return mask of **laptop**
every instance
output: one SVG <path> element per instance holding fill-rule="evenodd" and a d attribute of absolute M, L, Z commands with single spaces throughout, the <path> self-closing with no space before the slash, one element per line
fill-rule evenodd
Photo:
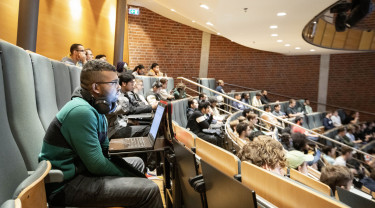
<path fill-rule="evenodd" d="M 159 102 L 159 104 L 157 107 L 148 137 L 141 137 L 125 138 L 111 139 L 109 146 L 109 151 L 110 153 L 121 152 L 126 152 L 144 150 L 148 150 L 153 149 L 155 144 L 160 124 L 164 114 L 165 106 L 163 103 Z"/>
<path fill-rule="evenodd" d="M 339 187 L 336 187 L 337 193 L 340 201 L 354 208 L 371 208 L 375 207 L 375 202 L 369 199 L 367 199 L 363 197 L 344 189 Z"/>

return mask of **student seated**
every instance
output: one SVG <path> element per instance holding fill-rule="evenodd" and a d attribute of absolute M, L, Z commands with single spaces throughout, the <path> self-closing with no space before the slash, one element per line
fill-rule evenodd
<path fill-rule="evenodd" d="M 188 101 L 188 106 L 186 116 L 187 114 L 187 119 L 189 119 L 189 118 L 194 112 L 194 111 L 198 109 L 198 101 L 194 98 L 189 98 Z"/>
<path fill-rule="evenodd" d="M 90 48 L 86 48 L 85 51 L 86 58 L 86 62 L 89 61 L 93 60 L 93 53 L 91 49 Z"/>
<path fill-rule="evenodd" d="M 333 128 L 334 128 L 334 127 L 333 123 L 331 119 L 332 113 L 331 111 L 328 111 L 326 115 L 323 119 L 323 122 L 324 130 L 329 130 Z"/>
<path fill-rule="evenodd" d="M 298 112 L 295 108 L 296 104 L 296 101 L 294 99 L 290 99 L 289 101 L 289 105 L 287 109 L 286 113 L 289 118 L 293 118 L 299 116 L 303 116 L 303 114 Z"/>
<path fill-rule="evenodd" d="M 50 160 L 53 169 L 61 170 L 64 175 L 64 181 L 60 183 L 50 183 L 46 184 L 47 199 L 50 206 L 74 206 L 91 207 L 96 206 L 111 207 L 115 206 L 124 207 L 163 207 L 158 186 L 153 181 L 146 179 L 143 173 L 145 167 L 143 161 L 136 157 L 122 159 L 108 156 L 109 141 L 107 135 L 107 123 L 105 115 L 115 109 L 118 93 L 120 89 L 119 82 L 115 68 L 106 62 L 93 60 L 86 63 L 83 67 L 80 78 L 81 87 L 75 90 L 72 98 L 58 113 L 48 128 L 44 138 L 39 160 Z"/>
<path fill-rule="evenodd" d="M 243 102 L 247 104 L 251 105 L 250 98 L 250 97 L 249 93 L 242 93 L 241 96 L 241 102 Z M 244 109 L 249 109 L 249 107 L 244 105 Z"/>
<path fill-rule="evenodd" d="M 262 94 L 259 92 L 255 94 L 257 95 L 253 97 L 252 101 L 252 105 L 255 106 L 262 106 L 262 102 L 261 100 Z"/>
<path fill-rule="evenodd" d="M 163 73 L 161 71 L 160 73 L 159 65 L 157 63 L 153 63 L 150 68 L 149 72 L 147 74 L 148 76 L 152 76 L 163 77 Z"/>
<path fill-rule="evenodd" d="M 137 96 L 136 99 L 138 101 L 142 101 L 140 102 L 144 104 L 145 105 L 149 105 L 145 98 L 142 94 L 143 88 L 144 88 L 143 81 L 142 79 L 135 79 L 134 91 L 133 89 L 133 91 L 135 96 Z"/>
<path fill-rule="evenodd" d="M 241 161 L 247 161 L 255 165 L 277 174 L 283 176 L 284 174 L 283 168 L 286 166 L 286 160 L 283 148 L 281 144 L 277 141 L 273 139 L 269 136 L 262 135 L 255 138 L 252 142 L 248 142 L 247 144 L 243 146 L 241 150 L 239 151 L 238 156 Z"/>
<path fill-rule="evenodd" d="M 312 106 L 311 108 L 309 99 L 305 99 L 304 102 L 304 108 L 303 112 L 306 114 L 313 113 Z"/>
<path fill-rule="evenodd" d="M 340 187 L 347 190 L 350 190 L 352 185 L 353 177 L 353 173 L 347 167 L 343 166 L 331 165 L 327 165 L 322 168 L 321 172 L 320 181 L 330 187 L 334 194 L 336 190 L 336 186 Z"/>
<path fill-rule="evenodd" d="M 175 96 L 171 95 L 173 93 L 172 89 L 170 92 L 167 92 L 168 80 L 169 79 L 163 78 L 159 80 L 161 81 L 159 82 L 163 85 L 162 86 L 160 90 L 160 95 L 163 100 L 173 100 Z"/>
<path fill-rule="evenodd" d="M 281 126 L 281 124 L 276 118 L 275 119 L 271 113 L 271 106 L 267 104 L 265 106 L 264 104 L 264 109 L 265 113 L 263 113 L 261 117 L 261 118 L 266 121 L 263 121 L 263 122 L 266 128 L 269 129 L 274 125 Z"/>
<path fill-rule="evenodd" d="M 173 95 L 176 100 L 181 99 L 183 99 L 187 97 L 186 93 L 185 89 L 186 91 L 186 85 L 183 83 L 178 83 L 175 88 L 173 92 Z"/>
<path fill-rule="evenodd" d="M 86 52 L 82 44 L 72 44 L 70 48 L 70 55 L 65 57 L 60 61 L 68 65 L 71 65 L 81 67 L 86 63 Z"/>
<path fill-rule="evenodd" d="M 331 117 L 331 121 L 332 119 L 333 124 L 335 127 L 339 127 L 343 125 L 342 124 L 341 118 L 338 114 L 338 112 L 336 109 Z"/>
<path fill-rule="evenodd" d="M 335 161 L 336 156 L 336 152 L 337 148 L 335 147 L 330 146 L 326 146 L 322 148 L 324 149 L 322 150 L 324 154 L 322 156 L 325 162 L 331 165 L 333 165 L 333 164 Z"/>
<path fill-rule="evenodd" d="M 116 69 L 118 76 L 119 76 L 124 73 L 127 73 L 128 67 L 127 63 L 125 62 L 120 61 L 120 62 L 117 63 Z"/>
<path fill-rule="evenodd" d="M 252 130 L 253 131 L 259 131 L 256 127 L 255 125 L 259 124 L 258 123 L 258 118 L 257 114 L 251 113 L 245 118 L 249 121 L 249 124 L 253 127 Z"/>
<path fill-rule="evenodd" d="M 208 101 L 208 97 L 206 93 L 200 93 L 198 96 L 198 103 L 205 101 Z"/>
<path fill-rule="evenodd" d="M 137 65 L 134 69 L 132 73 L 134 76 L 144 76 L 145 74 L 145 67 L 141 64 L 139 65 Z"/>
<path fill-rule="evenodd" d="M 222 139 L 214 132 L 211 133 L 207 131 L 213 119 L 213 115 L 212 117 L 211 112 L 210 103 L 205 101 L 200 103 L 199 102 L 198 110 L 194 111 L 192 115 L 190 116 L 188 120 L 187 127 L 188 128 L 195 134 L 200 138 L 206 141 L 219 146 L 222 146 Z M 208 118 L 206 114 L 210 115 Z"/>
<path fill-rule="evenodd" d="M 296 170 L 306 175 L 308 174 L 307 163 L 314 160 L 314 156 L 310 154 L 304 154 L 303 152 L 295 150 L 294 150 L 287 152 L 287 154 L 286 155 L 288 167 Z"/>
<path fill-rule="evenodd" d="M 314 157 L 313 155 L 313 160 L 309 161 L 308 160 L 308 165 L 310 166 L 315 164 L 316 163 L 320 160 L 321 153 L 319 149 L 310 147 L 307 142 L 309 141 L 306 139 L 306 135 L 298 133 L 294 133 L 290 136 L 292 137 L 293 145 L 294 150 L 302 152 L 303 154 L 307 154 L 309 151 L 310 150 L 314 149 L 315 153 Z"/>
<path fill-rule="evenodd" d="M 107 62 L 106 55 L 102 54 L 100 54 L 96 56 L 95 59 Z"/>
<path fill-rule="evenodd" d="M 238 138 L 242 140 L 243 144 L 244 143 L 250 142 L 249 137 L 251 133 L 251 129 L 248 122 L 241 122 L 237 125 L 236 130 L 238 134 Z"/>
<path fill-rule="evenodd" d="M 235 112 L 239 110 L 244 110 L 244 105 L 242 103 L 234 101 L 232 101 L 232 111 Z M 235 93 L 234 95 L 234 99 L 238 100 L 239 102 L 241 98 L 241 95 L 238 93 Z"/>
<path fill-rule="evenodd" d="M 213 118 L 215 120 L 221 122 L 223 121 L 225 117 L 224 115 L 220 115 L 220 113 L 217 107 L 217 98 L 214 96 L 213 96 L 209 98 L 209 101 L 211 106 Z"/>
<path fill-rule="evenodd" d="M 280 104 L 276 104 L 274 107 L 274 111 L 271 113 L 276 116 L 285 119 L 283 118 L 287 118 L 286 113 L 282 112 L 281 110 L 281 106 Z"/>
<path fill-rule="evenodd" d="M 303 121 L 302 117 L 299 117 L 299 116 L 295 118 L 295 121 L 296 125 L 293 125 L 292 128 L 292 133 L 300 133 L 305 135 L 310 139 L 316 141 L 318 140 L 318 136 L 314 134 L 312 134 L 307 131 L 301 127 L 299 126 L 302 126 L 303 122 Z"/>
<path fill-rule="evenodd" d="M 333 164 L 333 165 L 340 166 L 346 166 L 347 161 L 351 159 L 352 158 L 353 150 L 351 148 L 344 146 L 342 146 L 341 151 L 341 156 L 340 156 L 336 158 L 334 163 Z"/>
<path fill-rule="evenodd" d="M 266 104 L 270 103 L 270 101 L 267 96 L 267 91 L 265 90 L 261 90 L 261 100 L 262 104 Z"/>
<path fill-rule="evenodd" d="M 225 91 L 223 89 L 224 85 L 224 81 L 222 80 L 218 80 L 217 84 L 218 86 L 217 85 L 216 90 L 217 92 L 225 94 Z"/>
<path fill-rule="evenodd" d="M 345 144 L 349 146 L 354 147 L 355 145 L 346 135 L 346 129 L 343 127 L 342 127 L 338 129 L 337 134 L 335 137 L 335 140 Z"/>
<path fill-rule="evenodd" d="M 152 86 L 151 90 L 147 93 L 146 94 L 146 98 L 147 102 L 151 105 L 153 105 L 159 101 L 163 99 L 162 98 L 160 94 L 160 91 L 162 86 L 161 82 L 157 81 L 155 81 Z"/>

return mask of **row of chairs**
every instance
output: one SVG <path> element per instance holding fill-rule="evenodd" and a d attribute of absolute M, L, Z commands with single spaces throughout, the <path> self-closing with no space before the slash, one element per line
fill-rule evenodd
<path fill-rule="evenodd" d="M 145 96 L 151 89 L 152 88 L 152 84 L 157 81 L 160 81 L 160 79 L 164 78 L 168 80 L 167 89 L 168 92 L 173 89 L 174 89 L 174 79 L 171 77 L 160 77 L 142 76 L 135 76 L 136 79 L 141 79 L 143 82 L 144 89 L 140 93 Z"/>
<path fill-rule="evenodd" d="M 233 154 L 221 148 L 211 144 L 195 136 L 185 129 L 179 126 L 174 121 L 173 127 L 177 141 L 188 151 L 201 161 L 210 165 L 231 179 L 236 178 L 241 178 L 242 182 L 248 189 L 255 191 L 258 205 L 263 204 L 271 203 L 276 206 L 281 207 L 346 207 L 345 205 L 329 197 L 326 186 L 325 191 L 313 189 L 289 179 L 281 177 L 247 162 L 242 162 Z M 201 205 L 200 196 L 194 192 L 185 179 L 196 176 L 196 174 L 203 173 L 204 178 L 205 173 L 202 166 L 202 172 L 197 167 L 197 171 L 184 172 L 189 164 L 178 162 L 183 159 L 179 155 L 178 147 L 175 151 L 176 157 L 178 163 L 180 179 L 181 187 L 185 205 L 193 202 L 188 200 L 195 194 L 197 204 L 193 205 L 196 207 Z M 219 193 L 220 191 L 214 189 L 210 186 L 206 186 L 206 191 L 208 206 L 219 203 L 224 203 L 229 199 L 225 195 L 211 199 L 215 202 L 210 202 L 209 192 Z M 190 164 L 190 168 L 196 166 L 199 164 Z M 300 176 L 298 180 L 303 180 L 306 185 L 309 181 L 305 182 Z M 218 179 L 214 183 L 220 183 Z M 220 193 L 226 193 L 224 189 Z M 241 201 L 240 196 L 236 200 Z M 194 161 L 190 155 L 191 162 Z M 247 207 L 251 206 L 247 203 Z M 173 147 L 176 148 L 176 143 Z"/>
<path fill-rule="evenodd" d="M 57 170 L 49 171 L 51 165 L 46 161 L 38 163 L 38 155 L 40 152 L 43 138 L 50 123 L 61 108 L 71 99 L 71 95 L 75 88 L 80 85 L 80 68 L 72 66 L 68 66 L 62 63 L 31 52 L 26 51 L 16 46 L 1 40 L 0 41 L 0 99 L 2 103 L 0 106 L 1 138 L 3 150 L 1 151 L 0 196 L 0 205 L 8 199 L 16 200 L 22 192 L 26 192 L 29 189 L 27 185 L 33 184 L 37 184 L 37 190 L 27 194 L 24 198 L 39 204 L 31 204 L 30 207 L 47 207 L 44 189 L 43 178 L 47 177 L 50 182 L 55 182 L 62 181 L 62 172 Z M 22 206 L 28 207 L 26 202 L 21 199 Z M 33 175 L 28 176 L 28 171 L 34 171 Z M 56 173 L 55 177 L 50 173 Z"/>

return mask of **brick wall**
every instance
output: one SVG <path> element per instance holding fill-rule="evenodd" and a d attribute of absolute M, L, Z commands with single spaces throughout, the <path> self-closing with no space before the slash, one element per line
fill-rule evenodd
<path fill-rule="evenodd" d="M 209 58 L 208 77 L 213 77 L 217 79 L 222 79 L 226 82 L 257 89 L 266 89 L 271 92 L 277 93 L 299 98 L 308 98 L 312 101 L 317 101 L 320 60 L 320 56 L 316 55 L 308 56 L 289 56 L 247 48 L 220 36 L 212 35 Z M 202 32 L 193 28 L 175 22 L 141 7 L 141 15 L 137 16 L 129 15 L 129 40 L 130 62 L 131 67 L 141 63 L 148 67 L 154 62 L 159 63 L 162 71 L 173 77 L 182 76 L 189 78 L 199 76 L 201 41 Z M 328 93 L 328 103 L 348 107 L 354 107 L 366 111 L 374 112 L 375 100 L 375 54 L 371 53 L 332 55 L 330 65 L 330 75 Z M 271 95 L 270 98 L 274 100 L 288 100 L 285 98 Z M 228 91 L 235 89 L 225 85 L 224 89 Z M 362 116 L 362 120 L 375 118 Z M 350 90 L 350 96 L 345 95 Z"/>

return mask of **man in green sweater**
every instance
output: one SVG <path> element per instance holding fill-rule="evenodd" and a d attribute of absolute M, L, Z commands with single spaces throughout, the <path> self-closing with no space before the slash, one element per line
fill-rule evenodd
<path fill-rule="evenodd" d="M 140 158 L 110 158 L 108 154 L 109 141 L 107 135 L 107 121 L 104 115 L 116 109 L 116 101 L 120 90 L 119 83 L 115 68 L 108 63 L 98 60 L 93 60 L 84 65 L 81 74 L 81 88 L 74 92 L 72 98 L 58 113 L 47 130 L 40 155 L 38 160 L 49 160 L 54 168 L 62 171 L 64 175 L 64 181 L 60 183 L 45 184 L 49 204 L 56 206 L 111 206 L 134 207 L 162 207 L 161 196 L 157 185 L 152 181 L 145 178 L 143 173 L 144 165 Z"/>

